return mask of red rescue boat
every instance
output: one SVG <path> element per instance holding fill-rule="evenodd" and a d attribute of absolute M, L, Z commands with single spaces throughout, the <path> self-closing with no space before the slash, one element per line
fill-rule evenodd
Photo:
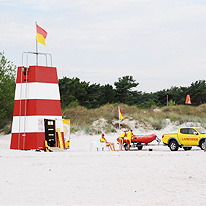
<path fill-rule="evenodd" d="M 131 143 L 146 143 L 144 144 L 150 143 L 158 137 L 154 134 L 150 134 L 148 135 L 133 135 L 131 141 Z M 126 139 L 127 139 L 125 136 L 123 144 L 124 143 L 126 143 Z M 117 139 L 118 143 L 119 141 L 119 136 Z"/>
<path fill-rule="evenodd" d="M 133 143 L 138 142 L 145 143 L 149 143 L 156 139 L 158 137 L 154 134 L 151 134 L 147 135 L 133 135 L 132 140 Z"/>

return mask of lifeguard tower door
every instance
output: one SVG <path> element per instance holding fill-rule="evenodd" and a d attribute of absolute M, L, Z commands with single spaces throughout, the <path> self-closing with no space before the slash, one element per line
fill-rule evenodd
<path fill-rule="evenodd" d="M 48 145 L 48 146 L 53 147 L 55 146 L 56 141 L 55 132 L 56 134 L 55 129 L 55 120 L 45 119 L 44 118 L 45 130 L 45 140 L 47 141 Z"/>

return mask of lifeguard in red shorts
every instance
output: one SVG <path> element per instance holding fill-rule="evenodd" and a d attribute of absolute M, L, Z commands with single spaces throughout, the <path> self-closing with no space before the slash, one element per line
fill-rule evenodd
<path fill-rule="evenodd" d="M 133 135 L 134 135 L 132 131 L 134 130 L 130 130 L 127 134 L 127 141 L 126 139 L 127 147 L 128 152 L 130 149 L 131 140 Z"/>
<path fill-rule="evenodd" d="M 127 137 L 126 131 L 125 131 L 122 133 L 121 134 L 118 142 L 120 143 L 120 149 L 122 152 L 122 146 L 124 141 L 124 137 Z"/>

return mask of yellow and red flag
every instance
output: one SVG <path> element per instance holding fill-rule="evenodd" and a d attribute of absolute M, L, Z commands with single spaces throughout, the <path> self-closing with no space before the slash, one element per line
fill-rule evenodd
<path fill-rule="evenodd" d="M 37 34 L 36 41 L 42 44 L 46 45 L 45 42 L 45 40 L 47 36 L 47 32 L 39 26 L 36 24 L 37 30 Z"/>
<path fill-rule="evenodd" d="M 120 108 L 119 109 L 119 119 L 122 120 L 123 118 L 123 114 Z"/>

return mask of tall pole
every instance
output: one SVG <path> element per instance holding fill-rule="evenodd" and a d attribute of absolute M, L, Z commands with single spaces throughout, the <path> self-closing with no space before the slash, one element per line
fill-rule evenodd
<path fill-rule="evenodd" d="M 36 23 L 36 64 L 38 67 L 38 48 L 37 35 L 37 21 Z"/>
<path fill-rule="evenodd" d="M 167 96 L 167 107 L 168 105 L 168 94 Z"/>
<path fill-rule="evenodd" d="M 120 126 L 120 107 L 118 105 L 118 109 L 119 119 L 119 140 L 120 140 L 119 144 L 120 142 L 119 147 L 119 152 L 121 150 L 122 146 L 120 135 L 121 135 Z"/>

